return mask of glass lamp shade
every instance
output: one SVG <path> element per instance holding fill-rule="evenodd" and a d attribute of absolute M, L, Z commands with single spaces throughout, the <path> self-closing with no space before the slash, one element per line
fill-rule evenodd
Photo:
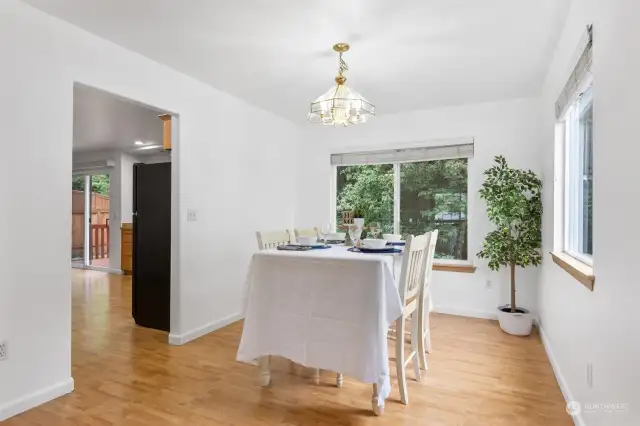
<path fill-rule="evenodd" d="M 320 122 L 325 125 L 345 125 L 363 123 L 367 121 L 369 117 L 375 115 L 374 111 L 375 107 L 355 91 L 343 84 L 338 84 L 312 102 L 309 117 L 310 122 Z"/>

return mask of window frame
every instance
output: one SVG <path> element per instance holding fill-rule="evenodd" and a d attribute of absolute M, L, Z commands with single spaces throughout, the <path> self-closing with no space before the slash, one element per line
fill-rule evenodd
<path fill-rule="evenodd" d="M 471 254 L 471 246 L 469 242 L 472 227 L 470 226 L 469 213 L 471 202 L 471 197 L 469 197 L 470 185 L 469 173 L 472 157 L 452 157 L 448 158 L 430 159 L 418 161 L 401 161 L 382 163 L 378 164 L 388 164 L 393 166 L 394 176 L 394 195 L 393 218 L 393 227 L 395 235 L 400 233 L 400 209 L 401 179 L 401 165 L 414 162 L 443 161 L 463 158 L 467 159 L 467 183 L 466 187 L 467 201 L 467 212 L 465 216 L 467 224 L 467 260 L 455 259 L 434 259 L 434 264 L 455 267 L 465 267 L 472 266 L 473 262 Z M 339 165 L 332 165 L 331 192 L 331 204 L 330 218 L 336 218 L 337 214 L 337 179 L 338 167 L 352 166 L 361 164 L 341 164 Z"/>
<path fill-rule="evenodd" d="M 592 79 L 589 79 L 561 120 L 563 144 L 562 149 L 563 160 L 562 181 L 563 201 L 562 210 L 561 251 L 580 262 L 588 266 L 593 267 L 593 255 L 583 254 L 571 248 L 581 245 L 584 235 L 582 230 L 584 223 L 582 214 L 575 215 L 574 221 L 571 217 L 576 211 L 576 206 L 583 205 L 583 184 L 582 173 L 577 172 L 583 168 L 584 143 L 577 147 L 579 155 L 575 155 L 576 147 L 571 146 L 573 142 L 569 135 L 570 131 L 580 132 L 579 124 L 580 118 L 587 108 L 593 108 L 593 94 Z M 575 113 L 577 117 L 577 124 L 568 122 Z M 587 98 L 583 105 L 579 103 L 586 94 Z M 574 141 L 579 142 L 579 138 Z"/>

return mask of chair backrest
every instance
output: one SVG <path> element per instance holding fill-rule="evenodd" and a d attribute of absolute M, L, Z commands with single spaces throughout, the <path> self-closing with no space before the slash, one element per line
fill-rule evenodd
<path fill-rule="evenodd" d="M 295 236 L 296 238 L 300 236 L 305 237 L 317 237 L 318 235 L 318 230 L 315 226 L 314 228 L 300 229 L 294 229 Z"/>
<path fill-rule="evenodd" d="M 437 229 L 426 234 L 429 238 L 427 249 L 423 274 L 425 283 L 423 291 L 427 292 L 431 283 L 431 276 L 433 264 L 438 235 L 438 231 Z"/>
<path fill-rule="evenodd" d="M 287 230 L 282 231 L 272 231 L 262 232 L 258 231 L 256 234 L 259 250 L 264 250 L 268 249 L 275 248 L 280 245 L 287 244 L 291 243 L 292 239 L 291 233 Z"/>
<path fill-rule="evenodd" d="M 403 256 L 402 268 L 400 276 L 399 291 L 403 306 L 414 299 L 422 289 L 424 282 L 424 263 L 429 241 L 428 235 L 421 235 L 417 236 L 409 235 L 407 238 Z"/>

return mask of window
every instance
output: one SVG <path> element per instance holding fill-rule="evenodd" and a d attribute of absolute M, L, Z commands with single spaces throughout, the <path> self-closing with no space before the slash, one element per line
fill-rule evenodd
<path fill-rule="evenodd" d="M 436 258 L 447 259 L 467 260 L 467 159 L 451 159 L 400 164 L 400 233 L 418 235 L 437 229 L 439 233 L 438 243 L 436 247 Z"/>
<path fill-rule="evenodd" d="M 400 160 L 413 159 L 418 155 L 415 150 L 411 150 L 411 156 L 407 153 L 347 154 L 332 157 L 332 162 L 336 166 L 336 223 L 342 223 L 342 211 L 359 210 L 367 222 L 380 222 L 384 233 L 394 233 L 419 235 L 435 229 L 439 229 L 439 237 L 435 257 L 439 259 L 446 259 L 464 261 L 468 260 L 467 231 L 467 174 L 468 158 L 436 159 L 427 161 L 393 162 L 381 164 L 336 165 L 342 162 L 359 162 L 358 158 L 366 158 L 369 162 L 396 157 Z M 429 155 L 421 153 L 421 158 L 434 156 L 432 151 Z"/>
<path fill-rule="evenodd" d="M 565 252 L 587 264 L 592 264 L 593 244 L 592 236 L 593 224 L 593 103 L 592 90 L 590 87 L 579 95 L 576 101 L 569 107 L 565 122 L 565 169 L 564 238 Z"/>
<path fill-rule="evenodd" d="M 394 233 L 394 166 L 389 164 L 381 165 L 360 165 L 337 167 L 337 211 L 336 224 L 342 223 L 342 212 L 359 209 L 367 222 L 380 222 L 383 233 Z"/>
<path fill-rule="evenodd" d="M 555 263 L 593 292 L 595 280 L 593 260 L 593 80 L 591 69 L 593 60 L 593 35 L 592 26 L 588 25 L 577 49 L 575 66 L 569 77 L 556 102 L 556 117 L 555 174 L 554 201 L 554 239 L 552 257 Z"/>

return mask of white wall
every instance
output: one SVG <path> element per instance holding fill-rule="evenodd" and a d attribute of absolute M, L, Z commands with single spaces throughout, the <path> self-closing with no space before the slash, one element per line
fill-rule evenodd
<path fill-rule="evenodd" d="M 77 81 L 180 115 L 180 137 L 173 156 L 174 170 L 180 169 L 176 192 L 180 208 L 178 218 L 178 290 L 172 288 L 172 333 L 179 336 L 197 329 L 207 330 L 240 312 L 242 288 L 249 258 L 256 245 L 251 230 L 291 227 L 294 215 L 295 181 L 287 167 L 294 162 L 299 129 L 295 125 L 237 99 L 14 0 L 0 1 L 0 90 L 4 161 L 0 171 L 0 187 L 2 235 L 0 242 L 0 340 L 7 339 L 10 359 L 0 363 L 0 419 L 71 390 L 71 287 L 70 283 L 71 199 L 73 83 Z M 197 209 L 199 221 L 186 223 L 186 208 Z M 35 264 L 30 255 L 35 247 L 43 254 Z M 47 215 L 40 214 L 42 207 L 47 209 Z"/>
<path fill-rule="evenodd" d="M 324 127 L 310 124 L 305 130 L 305 140 L 300 153 L 296 225 L 303 227 L 317 225 L 330 220 L 329 201 L 334 195 L 330 191 L 331 171 L 329 156 L 331 152 L 348 152 L 404 146 L 415 143 L 430 144 L 435 140 L 473 136 L 475 140 L 475 157 L 469 161 L 469 239 L 470 257 L 478 267 L 474 274 L 434 272 L 433 295 L 438 311 L 494 318 L 498 304 L 508 302 L 508 273 L 505 269 L 497 273 L 489 271 L 485 261 L 475 259 L 485 235 L 492 229 L 487 217 L 484 204 L 477 193 L 482 183 L 482 172 L 491 166 L 495 155 L 504 154 L 512 166 L 532 169 L 539 173 L 539 158 L 537 132 L 538 103 L 537 99 L 520 99 L 507 101 L 421 111 L 403 114 L 378 116 L 365 125 L 340 128 Z M 530 268 L 517 271 L 519 304 L 536 312 L 537 306 L 536 293 L 537 269 Z M 487 279 L 492 282 L 492 288 L 485 289 Z"/>
<path fill-rule="evenodd" d="M 539 299 L 541 322 L 568 397 L 582 403 L 628 403 L 629 411 L 613 413 L 583 413 L 583 421 L 589 425 L 640 425 L 640 367 L 640 321 L 636 312 L 640 298 L 640 287 L 634 268 L 637 262 L 640 231 L 635 219 L 640 205 L 640 180 L 638 130 L 640 87 L 637 82 L 640 74 L 640 2 L 628 0 L 573 0 L 567 21 L 548 73 L 543 92 L 541 137 L 545 183 L 544 204 L 545 209 L 543 242 L 545 257 L 541 272 Z M 553 193 L 549 189 L 553 186 L 554 103 L 574 64 L 575 51 L 588 23 L 594 24 L 594 226 L 593 230 L 595 287 L 592 293 L 552 262 L 548 253 L 553 247 L 553 215 L 554 203 Z M 586 376 L 587 363 L 593 363 L 593 390 L 587 386 Z"/>

